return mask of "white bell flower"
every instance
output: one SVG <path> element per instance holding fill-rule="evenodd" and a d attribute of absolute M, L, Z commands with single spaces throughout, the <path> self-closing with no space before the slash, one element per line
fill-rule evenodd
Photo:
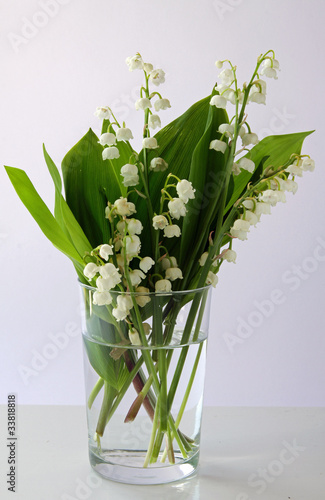
<path fill-rule="evenodd" d="M 275 206 L 277 202 L 281 201 L 284 202 L 285 200 L 285 194 L 281 191 L 277 191 L 269 189 L 268 189 L 259 195 L 259 200 L 263 202 L 265 202 L 271 205 L 271 206 Z"/>
<path fill-rule="evenodd" d="M 128 202 L 126 198 L 120 197 L 119 199 L 114 202 L 113 206 L 116 210 L 116 214 L 123 216 L 128 216 L 134 213 L 136 213 L 136 209 L 134 204 L 132 202 Z"/>
<path fill-rule="evenodd" d="M 153 226 L 155 230 L 163 229 L 168 225 L 168 221 L 166 217 L 162 215 L 158 215 L 153 217 Z"/>
<path fill-rule="evenodd" d="M 254 211 L 254 210 L 256 203 L 257 202 L 255 202 L 251 199 L 247 199 L 243 201 L 242 204 L 245 208 L 249 210 Z"/>
<path fill-rule="evenodd" d="M 123 235 L 125 234 L 125 231 L 126 223 L 129 221 L 124 219 L 122 220 L 121 220 L 116 224 L 116 228 L 119 233 Z"/>
<path fill-rule="evenodd" d="M 242 136 L 242 142 L 243 146 L 254 145 L 256 145 L 259 141 L 258 137 L 256 133 L 247 133 Z"/>
<path fill-rule="evenodd" d="M 179 181 L 176 186 L 176 190 L 179 197 L 185 204 L 188 203 L 189 199 L 194 199 L 195 197 L 195 190 L 192 185 L 193 184 L 185 179 L 184 179 L 180 181 Z"/>
<path fill-rule="evenodd" d="M 110 146 L 114 145 L 116 142 L 116 138 L 115 134 L 111 133 L 105 133 L 101 135 L 98 142 L 103 146 L 107 145 Z"/>
<path fill-rule="evenodd" d="M 249 99 L 250 102 L 254 102 L 260 104 L 265 104 L 266 102 L 266 82 L 261 79 L 257 79 L 259 80 L 255 80 L 250 90 Z"/>
<path fill-rule="evenodd" d="M 249 210 L 246 210 L 245 213 L 245 218 L 244 220 L 249 222 L 250 224 L 255 226 L 259 220 L 257 215 L 253 212 Z"/>
<path fill-rule="evenodd" d="M 102 107 L 97 107 L 94 114 L 96 116 L 102 120 L 111 118 L 110 117 L 111 113 L 108 107 L 106 106 L 100 106 Z"/>
<path fill-rule="evenodd" d="M 229 248 L 228 248 L 224 254 L 223 254 L 222 258 L 227 261 L 231 263 L 236 263 L 236 259 L 237 255 L 235 251 Z"/>
<path fill-rule="evenodd" d="M 85 267 L 83 271 L 83 273 L 88 280 L 92 280 L 99 271 L 99 266 L 92 262 L 89 262 Z"/>
<path fill-rule="evenodd" d="M 144 138 L 142 143 L 142 147 L 148 149 L 156 149 L 160 146 L 158 146 L 156 138 L 152 137 L 147 137 L 149 138 Z"/>
<path fill-rule="evenodd" d="M 261 70 L 260 72 L 261 76 L 265 76 L 269 78 L 272 78 L 277 79 L 277 70 L 279 70 L 279 63 L 276 59 L 272 59 L 272 60 L 268 58 L 263 61 L 261 65 Z"/>
<path fill-rule="evenodd" d="M 148 75 L 153 69 L 153 65 L 149 63 L 144 63 L 144 68 L 143 66 L 144 72 L 145 70 Z"/>
<path fill-rule="evenodd" d="M 161 98 L 161 99 L 156 100 L 154 104 L 155 109 L 157 112 L 161 110 L 166 110 L 166 109 L 171 107 L 170 102 L 169 100 L 165 98 Z"/>
<path fill-rule="evenodd" d="M 211 271 L 209 271 L 208 274 L 206 281 L 207 286 L 208 285 L 212 285 L 213 287 L 217 287 L 216 286 L 218 282 L 218 278 L 216 274 L 215 274 Z"/>
<path fill-rule="evenodd" d="M 129 338 L 132 345 L 134 345 L 141 346 L 142 344 L 138 331 L 135 329 L 133 328 L 129 330 Z"/>
<path fill-rule="evenodd" d="M 256 202 L 255 213 L 258 216 L 263 215 L 267 215 L 271 214 L 271 205 L 269 204 L 270 203 L 258 201 L 260 202 Z"/>
<path fill-rule="evenodd" d="M 144 272 L 147 273 L 152 267 L 155 263 L 155 262 L 151 257 L 147 256 L 147 257 L 142 258 L 139 264 L 140 269 Z"/>
<path fill-rule="evenodd" d="M 241 172 L 241 171 L 237 163 L 234 162 L 232 166 L 232 174 L 236 176 L 240 174 Z"/>
<path fill-rule="evenodd" d="M 179 226 L 177 225 L 172 224 L 167 226 L 164 229 L 164 236 L 168 238 L 176 237 L 180 237 L 181 233 L 181 230 Z"/>
<path fill-rule="evenodd" d="M 217 60 L 215 63 L 216 67 L 219 69 L 221 69 L 223 66 L 223 62 L 221 60 Z"/>
<path fill-rule="evenodd" d="M 100 306 L 105 305 L 110 305 L 112 302 L 112 298 L 109 292 L 107 291 L 99 292 L 101 291 L 95 291 L 93 295 L 93 304 L 96 305 Z"/>
<path fill-rule="evenodd" d="M 125 310 L 121 308 L 117 307 L 118 308 L 113 308 L 112 313 L 116 320 L 117 321 L 121 321 L 125 320 L 128 315 L 130 311 Z"/>
<path fill-rule="evenodd" d="M 104 290 L 108 290 L 115 287 L 117 284 L 121 282 L 121 276 L 118 269 L 111 263 L 107 263 L 102 266 L 100 266 L 100 268 L 99 272 L 101 276 L 105 281 L 105 286 L 109 285 L 109 287 Z M 99 278 L 98 277 L 97 282 Z"/>
<path fill-rule="evenodd" d="M 284 192 L 279 190 L 275 191 L 278 201 L 284 203 L 286 202 L 286 196 Z"/>
<path fill-rule="evenodd" d="M 149 98 L 140 98 L 135 102 L 135 106 L 136 110 L 143 110 L 148 109 L 152 107 L 151 102 Z"/>
<path fill-rule="evenodd" d="M 313 172 L 315 168 L 315 161 L 312 159 L 307 157 L 302 160 L 302 168 L 304 171 L 308 171 Z"/>
<path fill-rule="evenodd" d="M 202 268 L 204 266 L 208 257 L 208 252 L 204 252 L 201 256 L 199 260 L 199 264 Z"/>
<path fill-rule="evenodd" d="M 242 230 L 248 232 L 250 228 L 250 224 L 249 222 L 242 219 L 236 219 L 234 223 L 233 228 L 237 230 Z"/>
<path fill-rule="evenodd" d="M 173 281 L 177 279 L 183 279 L 182 270 L 176 267 L 171 267 L 167 269 L 165 273 L 166 279 Z"/>
<path fill-rule="evenodd" d="M 130 129 L 125 127 L 117 129 L 116 134 L 116 140 L 119 141 L 128 141 L 131 139 L 133 139 L 133 135 Z"/>
<path fill-rule="evenodd" d="M 227 144 L 223 141 L 217 139 L 210 142 L 209 149 L 213 149 L 216 151 L 218 151 L 224 154 L 227 148 Z"/>
<path fill-rule="evenodd" d="M 126 164 L 121 168 L 121 172 L 120 175 L 123 176 L 123 185 L 127 187 L 131 186 L 135 186 L 139 183 L 139 179 L 138 170 L 137 166 L 132 164 Z"/>
<path fill-rule="evenodd" d="M 135 56 L 129 57 L 125 61 L 128 66 L 130 71 L 133 71 L 139 69 L 143 69 L 144 65 L 142 58 L 140 55 L 141 54 L 136 54 Z"/>
<path fill-rule="evenodd" d="M 133 286 L 137 287 L 141 282 L 142 280 L 146 278 L 146 276 L 141 270 L 137 269 L 136 270 L 130 271 L 129 274 L 130 279 L 132 286 Z"/>
<path fill-rule="evenodd" d="M 108 244 L 104 244 L 100 246 L 99 253 L 100 257 L 107 261 L 108 261 L 109 256 L 113 255 L 113 246 Z"/>
<path fill-rule="evenodd" d="M 185 217 L 187 211 L 184 202 L 179 198 L 174 198 L 168 202 L 168 207 L 171 217 L 177 219 L 179 221 L 180 217 Z"/>
<path fill-rule="evenodd" d="M 237 219 L 234 223 L 233 227 L 230 229 L 230 233 L 232 236 L 237 238 L 243 241 L 247 239 L 247 234 L 249 230 L 250 226 L 250 222 L 241 219 Z"/>
<path fill-rule="evenodd" d="M 302 177 L 303 175 L 303 170 L 301 165 L 293 163 L 293 164 L 288 167 L 287 167 L 285 171 L 293 175 L 293 176 L 297 176 Z"/>
<path fill-rule="evenodd" d="M 236 94 L 234 90 L 232 89 L 228 89 L 224 91 L 223 92 L 222 96 L 228 101 L 232 104 L 235 105 L 236 103 Z M 240 96 L 239 103 L 242 99 Z"/>
<path fill-rule="evenodd" d="M 153 129 L 156 129 L 157 127 L 161 127 L 161 121 L 159 116 L 155 114 L 153 114 L 149 116 L 148 122 L 148 126 Z"/>
<path fill-rule="evenodd" d="M 232 138 L 234 133 L 234 125 L 225 123 L 219 126 L 218 131 L 222 134 L 229 138 Z"/>
<path fill-rule="evenodd" d="M 151 299 L 149 295 L 149 289 L 145 287 L 141 286 L 135 289 L 136 293 L 140 295 L 135 295 L 135 299 L 137 303 L 140 307 L 144 307 L 145 305 L 151 301 Z M 146 331 L 145 329 L 145 334 L 147 335 Z M 146 324 L 143 324 L 143 328 L 144 326 Z"/>
<path fill-rule="evenodd" d="M 128 258 L 138 255 L 140 251 L 141 247 L 141 242 L 140 238 L 136 235 L 131 235 L 133 236 L 126 236 L 125 241 L 125 247 L 126 253 Z"/>
<path fill-rule="evenodd" d="M 106 159 L 112 160 L 110 159 L 115 159 L 119 158 L 120 154 L 118 148 L 114 146 L 112 146 L 105 148 L 102 152 L 102 156 L 103 160 L 108 160 Z"/>
<path fill-rule="evenodd" d="M 255 169 L 255 163 L 251 160 L 247 158 L 243 157 L 238 161 L 238 166 L 242 169 L 247 171 L 251 173 L 253 173 Z"/>
<path fill-rule="evenodd" d="M 212 97 L 210 101 L 210 105 L 212 105 L 218 108 L 221 108 L 225 109 L 227 104 L 227 101 L 224 96 L 216 95 Z"/>
<path fill-rule="evenodd" d="M 127 221 L 127 228 L 128 232 L 130 235 L 141 234 L 142 230 L 143 230 L 143 226 L 140 220 L 138 220 L 133 218 Z"/>
<path fill-rule="evenodd" d="M 158 280 L 155 284 L 155 291 L 158 292 L 169 292 L 172 290 L 172 286 L 170 281 L 166 279 L 160 279 L 162 280 Z"/>
<path fill-rule="evenodd" d="M 228 68 L 227 68 L 220 72 L 220 73 L 218 76 L 218 77 L 221 81 L 223 84 L 228 86 L 232 83 L 234 79 L 234 75 L 232 70 Z"/>
<path fill-rule="evenodd" d="M 249 102 L 254 102 L 258 104 L 266 104 L 266 98 L 265 94 L 264 94 L 257 92 L 253 92 L 255 93 L 250 94 L 249 98 Z"/>
<path fill-rule="evenodd" d="M 112 314 L 113 312 L 113 315 L 116 319 L 118 321 L 124 320 L 128 315 L 133 306 L 132 298 L 128 295 L 118 295 L 117 298 L 117 307 L 113 309 Z"/>
<path fill-rule="evenodd" d="M 165 82 L 165 72 L 161 69 L 156 69 L 151 72 L 149 76 L 152 83 L 157 86 Z"/>
<path fill-rule="evenodd" d="M 242 230 L 238 229 L 231 228 L 230 231 L 231 236 L 235 238 L 237 238 L 242 241 L 248 240 L 247 239 L 247 231 Z"/>
<path fill-rule="evenodd" d="M 265 95 L 266 95 L 267 85 L 266 81 L 265 81 L 261 79 L 258 79 L 254 81 L 250 91 L 250 93 L 261 93 Z"/>
<path fill-rule="evenodd" d="M 294 194 L 296 193 L 298 189 L 298 185 L 295 181 L 288 179 L 284 181 L 283 182 L 284 190 L 290 192 L 291 192 Z"/>
<path fill-rule="evenodd" d="M 175 257 L 173 256 L 171 257 L 164 257 L 161 262 L 161 267 L 163 271 L 164 271 L 171 267 L 177 267 L 177 261 Z"/>
<path fill-rule="evenodd" d="M 151 160 L 149 169 L 155 172 L 164 171 L 168 168 L 168 164 L 161 158 L 160 157 L 156 157 Z"/>

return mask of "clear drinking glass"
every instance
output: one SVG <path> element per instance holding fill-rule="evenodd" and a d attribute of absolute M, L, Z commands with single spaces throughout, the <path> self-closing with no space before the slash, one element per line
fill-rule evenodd
<path fill-rule="evenodd" d="M 84 306 L 82 326 L 87 407 L 90 463 L 97 472 L 106 478 L 125 483 L 136 484 L 161 484 L 182 479 L 194 473 L 198 465 L 200 446 L 200 436 L 210 302 L 210 287 L 187 291 L 149 294 L 111 292 L 112 305 L 98 306 L 93 304 L 93 294 L 96 290 L 89 286 L 81 285 Z M 112 313 L 119 295 L 128 295 L 133 304 L 126 318 L 117 322 Z"/>

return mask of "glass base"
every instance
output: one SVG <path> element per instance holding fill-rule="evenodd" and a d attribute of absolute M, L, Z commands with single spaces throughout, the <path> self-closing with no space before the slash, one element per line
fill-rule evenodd
<path fill-rule="evenodd" d="M 146 451 L 142 450 L 137 451 L 133 450 L 102 450 L 99 456 L 90 449 L 89 452 L 90 463 L 93 469 L 103 477 L 114 481 L 128 484 L 145 485 L 149 485 L 164 484 L 176 481 L 182 480 L 195 473 L 197 469 L 199 460 L 199 450 L 186 461 L 181 454 L 175 453 L 175 464 L 171 465 L 167 463 L 166 466 L 159 461 L 159 457 L 157 463 L 151 464 L 145 469 L 143 465 L 146 455 Z"/>

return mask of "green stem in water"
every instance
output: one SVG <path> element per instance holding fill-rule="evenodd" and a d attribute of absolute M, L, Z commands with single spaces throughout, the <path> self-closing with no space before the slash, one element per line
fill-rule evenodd
<path fill-rule="evenodd" d="M 107 381 L 104 381 L 104 395 L 102 404 L 98 421 L 97 423 L 96 432 L 98 436 L 102 437 L 107 423 L 107 419 L 112 406 L 112 404 L 116 396 L 117 392 Z"/>
<path fill-rule="evenodd" d="M 152 426 L 152 430 L 150 439 L 145 459 L 143 466 L 145 468 L 149 465 L 152 452 L 154 447 L 155 439 L 156 434 L 158 425 L 159 409 L 159 399 L 158 397 Z"/>
<path fill-rule="evenodd" d="M 90 410 L 92 406 L 94 401 L 102 388 L 104 384 L 104 380 L 100 377 L 99 379 L 92 390 L 90 395 L 88 399 L 88 407 Z"/>

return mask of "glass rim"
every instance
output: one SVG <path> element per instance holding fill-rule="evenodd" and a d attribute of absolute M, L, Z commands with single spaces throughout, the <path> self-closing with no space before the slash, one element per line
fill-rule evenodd
<path fill-rule="evenodd" d="M 108 293 L 118 295 L 142 296 L 168 296 L 183 295 L 187 295 L 198 292 L 203 292 L 212 288 L 212 284 L 210 284 L 203 287 L 183 290 L 172 290 L 168 292 L 166 291 L 153 291 L 145 292 L 129 291 L 113 290 L 109 290 Z M 81 287 L 94 292 L 98 291 L 97 287 L 82 283 L 78 278 L 78 282 Z"/>

